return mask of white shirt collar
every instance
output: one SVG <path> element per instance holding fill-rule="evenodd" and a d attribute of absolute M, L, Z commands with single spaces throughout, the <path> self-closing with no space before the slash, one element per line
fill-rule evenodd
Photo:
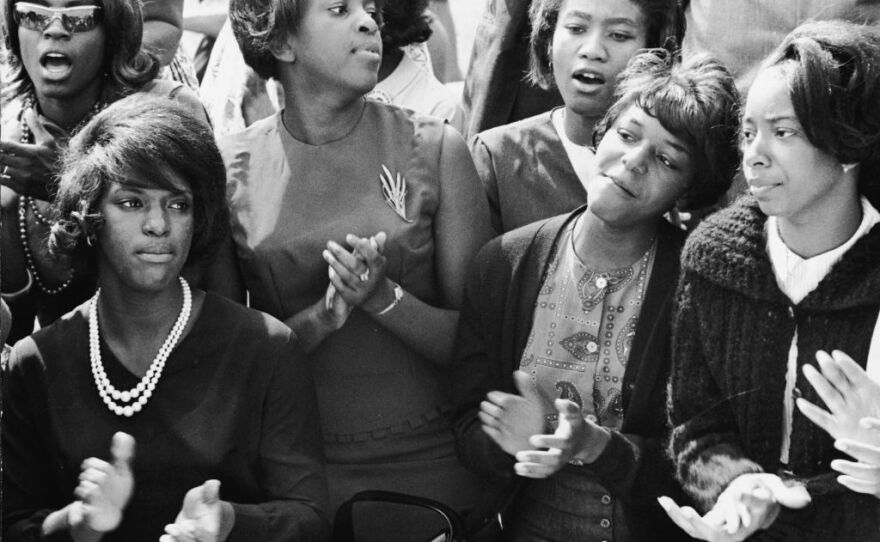
<path fill-rule="evenodd" d="M 860 225 L 851 237 L 843 244 L 831 250 L 806 259 L 802 258 L 787 247 L 779 234 L 778 227 L 778 220 L 773 216 L 768 217 L 766 224 L 767 232 L 767 249 L 778 286 L 794 304 L 800 303 L 810 292 L 814 290 L 831 269 L 854 244 L 871 230 L 880 220 L 880 213 L 862 196 L 861 203 L 863 216 Z"/>

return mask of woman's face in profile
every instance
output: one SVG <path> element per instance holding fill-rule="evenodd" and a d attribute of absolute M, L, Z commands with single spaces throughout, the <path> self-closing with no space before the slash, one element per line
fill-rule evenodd
<path fill-rule="evenodd" d="M 632 56 L 647 44 L 647 31 L 645 18 L 640 8 L 630 0 L 563 0 L 552 40 L 551 55 L 554 79 L 568 109 L 577 114 L 589 117 L 602 117 L 611 103 L 617 76 L 625 67 Z"/>
<path fill-rule="evenodd" d="M 761 71 L 750 88 L 743 114 L 742 137 L 743 171 L 751 193 L 756 197 L 763 213 L 796 221 L 810 220 L 826 211 L 829 203 L 845 184 L 836 182 L 843 173 L 841 164 L 829 154 L 815 147 L 808 139 L 794 109 L 784 66 L 775 66 Z"/>
<path fill-rule="evenodd" d="M 140 292 L 159 291 L 175 283 L 187 259 L 192 241 L 194 225 L 193 196 L 189 185 L 178 175 L 170 172 L 169 177 L 175 189 L 161 188 L 146 177 L 135 175 L 123 181 L 111 183 L 98 206 L 104 220 L 97 234 L 98 270 L 100 284 L 107 285 L 108 281 L 117 281 L 119 289 Z"/>
<path fill-rule="evenodd" d="M 632 105 L 621 113 L 600 142 L 596 151 L 596 161 L 599 174 L 589 185 L 591 211 L 610 224 L 624 225 L 656 220 L 675 205 L 685 192 L 694 178 L 692 151 L 686 143 L 665 129 L 660 122 L 637 105 Z"/>

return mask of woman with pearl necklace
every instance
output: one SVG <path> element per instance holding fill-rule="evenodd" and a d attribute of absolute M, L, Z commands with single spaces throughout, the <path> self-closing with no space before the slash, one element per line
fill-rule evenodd
<path fill-rule="evenodd" d="M 11 541 L 58 537 L 81 542 L 123 540 L 128 541 L 321 540 L 329 534 L 323 512 L 326 491 L 312 376 L 289 328 L 273 318 L 190 286 L 180 275 L 184 265 L 209 258 L 225 235 L 229 217 L 225 206 L 224 167 L 209 128 L 170 101 L 127 98 L 107 108 L 70 141 L 53 210 L 52 249 L 94 268 L 99 288 L 93 297 L 52 325 L 15 344 L 3 376 L 4 420 L 2 431 L 5 477 L 2 539 Z"/>

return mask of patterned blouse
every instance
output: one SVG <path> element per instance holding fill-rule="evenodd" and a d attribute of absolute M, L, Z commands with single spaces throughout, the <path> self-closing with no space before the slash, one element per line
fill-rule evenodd
<path fill-rule="evenodd" d="M 584 418 L 610 428 L 619 428 L 623 422 L 622 383 L 656 249 L 656 242 L 631 266 L 601 271 L 588 268 L 576 253 L 573 240 L 574 222 L 562 235 L 543 282 L 535 306 L 532 329 L 519 368 L 528 373 L 543 400 L 547 424 L 555 429 L 557 416 L 553 401 L 557 398 L 569 399 L 578 404 Z"/>

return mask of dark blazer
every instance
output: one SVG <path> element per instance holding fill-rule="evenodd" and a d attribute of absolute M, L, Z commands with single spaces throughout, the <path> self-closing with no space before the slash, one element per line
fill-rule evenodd
<path fill-rule="evenodd" d="M 464 303 L 460 318 L 454 362 L 454 425 L 459 455 L 465 465 L 487 478 L 494 488 L 475 523 L 489 525 L 514 498 L 524 480 L 513 473 L 514 458 L 502 451 L 482 430 L 478 417 L 479 405 L 489 390 L 517 393 L 511 374 L 517 369 L 531 329 L 535 302 L 548 264 L 561 231 L 586 209 L 582 207 L 569 214 L 541 221 L 510 232 L 488 243 L 479 253 L 466 286 Z M 592 470 L 603 485 L 623 503 L 629 527 L 638 540 L 690 540 L 687 536 L 670 521 L 655 499 L 660 494 L 682 499 L 681 489 L 673 480 L 673 467 L 663 450 L 669 431 L 665 414 L 666 384 L 670 369 L 670 316 L 678 274 L 678 260 L 685 234 L 662 220 L 659 228 L 658 249 L 630 356 L 624 376 L 623 397 L 625 414 L 621 431 L 615 431 L 607 448 L 594 463 L 584 467 Z"/>

